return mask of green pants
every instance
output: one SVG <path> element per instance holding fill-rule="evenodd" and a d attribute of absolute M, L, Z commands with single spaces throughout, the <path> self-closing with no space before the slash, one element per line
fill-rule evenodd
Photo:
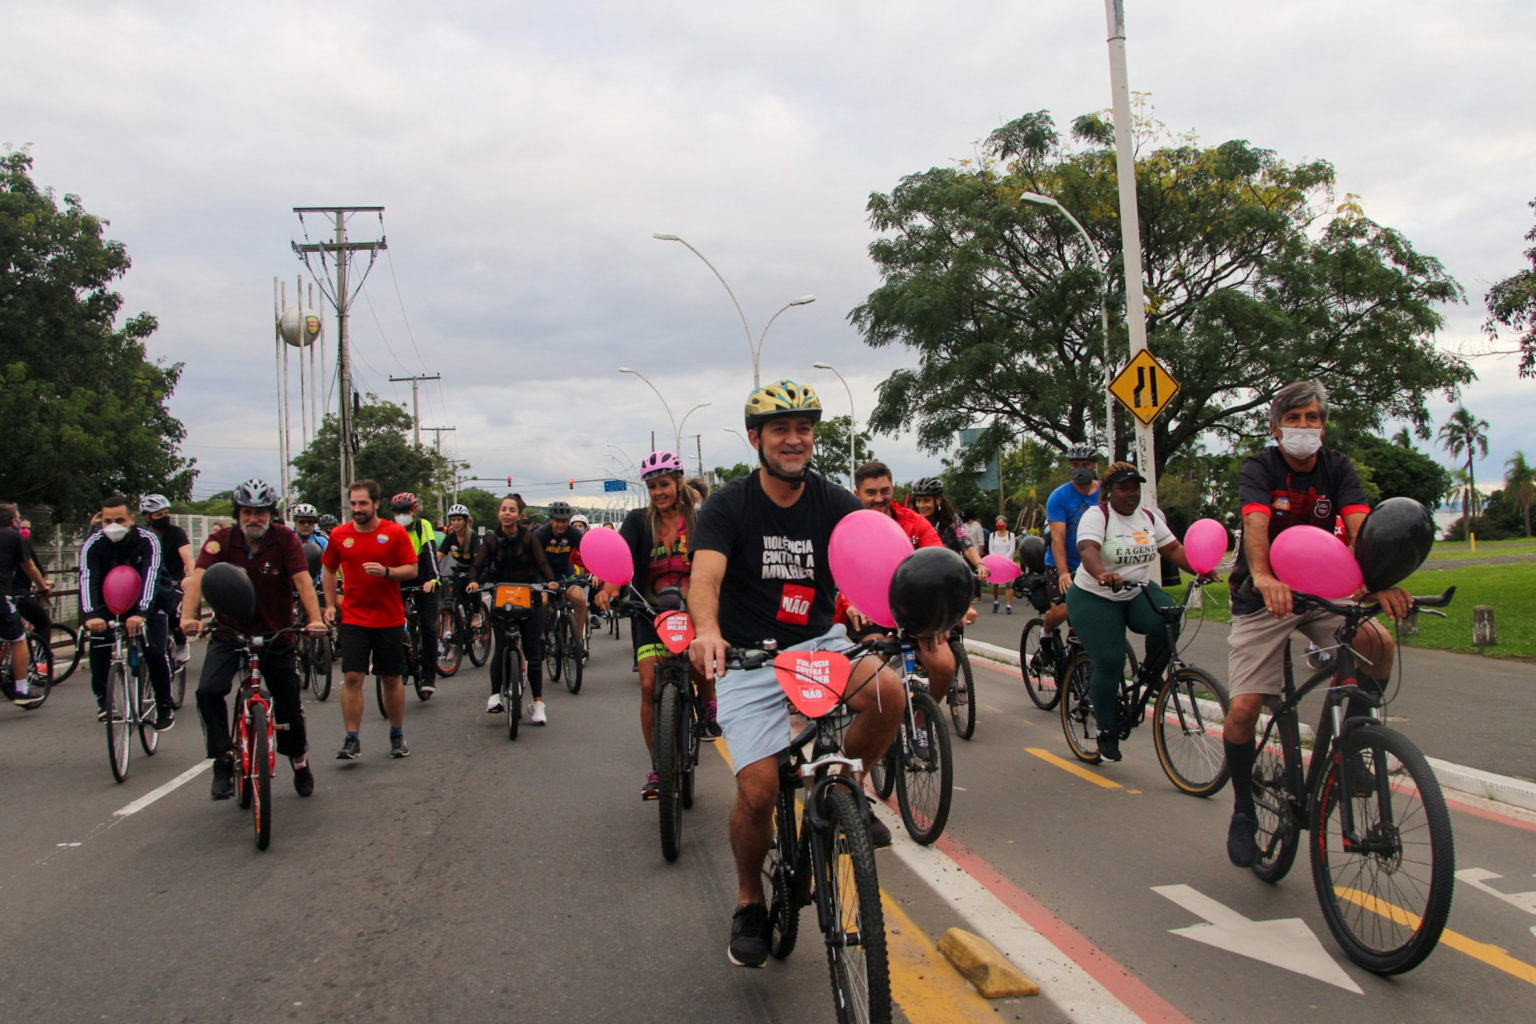
<path fill-rule="evenodd" d="M 1169 607 L 1174 603 L 1161 588 L 1154 584 L 1129 600 L 1119 601 L 1104 598 L 1074 586 L 1069 589 L 1066 598 L 1070 622 L 1093 662 L 1090 690 L 1096 720 L 1101 731 L 1114 732 L 1117 728 L 1117 701 L 1125 666 L 1127 629 L 1147 637 L 1145 662 L 1148 671 L 1162 671 L 1170 654 L 1168 635 L 1163 617 L 1154 607 Z"/>

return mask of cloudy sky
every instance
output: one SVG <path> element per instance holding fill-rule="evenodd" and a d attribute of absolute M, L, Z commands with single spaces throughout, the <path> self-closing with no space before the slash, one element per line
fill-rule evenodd
<path fill-rule="evenodd" d="M 354 218 L 351 237 L 390 242 L 352 308 L 359 389 L 408 402 L 410 388 L 387 377 L 436 371 L 443 381 L 423 387 L 422 422 L 457 427 L 444 444 L 484 477 L 513 476 L 530 500 L 556 494 L 536 483 L 615 475 L 673 430 L 654 392 L 618 366 L 639 368 L 679 415 L 706 401 L 685 423 L 710 467 L 749 456 L 733 434 L 751 377 L 747 335 L 723 287 L 696 256 L 651 234 L 678 233 L 708 257 L 735 290 L 754 333 L 789 299 L 814 293 L 815 303 L 785 311 L 764 340 L 763 375 L 811 381 L 836 415 L 850 400 L 820 359 L 842 371 L 861 420 L 902 353 L 866 349 L 846 316 L 875 286 L 864 202 L 910 173 L 968 158 L 991 129 L 1028 111 L 1049 109 L 1060 123 L 1110 105 L 1104 8 L 1099 0 L 975 1 L 959 4 L 858 0 L 737 4 L 689 0 L 288 3 L 0 1 L 5 37 L 0 142 L 31 146 L 36 181 L 83 198 L 135 260 L 121 287 L 129 307 L 160 318 L 151 354 L 187 365 L 171 409 L 187 425 L 202 497 L 253 474 L 277 478 L 272 322 L 274 277 L 294 288 L 302 269 L 289 244 L 329 234 L 323 220 L 295 217 L 292 206 L 384 205 L 385 215 Z M 1482 353 L 1483 292 L 1522 266 L 1536 185 L 1534 5 L 1527 0 L 1293 0 L 1276 6 L 1197 0 L 1126 1 L 1129 77 L 1172 129 L 1194 129 L 1206 143 L 1242 137 L 1294 161 L 1326 157 L 1337 166 L 1338 194 L 1358 193 L 1367 213 L 1439 258 L 1468 291 L 1469 305 L 1447 308 L 1442 346 Z M 1480 478 L 1495 479 L 1515 448 L 1536 458 L 1535 382 L 1516 380 L 1513 359 L 1481 356 L 1465 403 L 1492 426 Z M 902 479 L 938 468 L 905 437 L 876 442 Z"/>

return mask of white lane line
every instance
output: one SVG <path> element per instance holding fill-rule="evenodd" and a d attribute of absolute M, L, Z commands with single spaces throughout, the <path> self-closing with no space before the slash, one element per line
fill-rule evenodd
<path fill-rule="evenodd" d="M 176 777 L 112 813 L 114 822 L 135 814 L 172 792 L 209 768 L 213 761 L 205 759 L 199 762 Z"/>

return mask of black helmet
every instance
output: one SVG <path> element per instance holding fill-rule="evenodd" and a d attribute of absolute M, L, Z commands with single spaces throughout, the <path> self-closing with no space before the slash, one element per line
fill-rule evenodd
<path fill-rule="evenodd" d="M 1087 460 L 1098 461 L 1100 457 L 1097 447 L 1086 443 L 1076 443 L 1067 448 L 1066 457 L 1068 461 Z"/>
<path fill-rule="evenodd" d="M 962 620 L 970 606 L 974 577 L 971 568 L 963 557 L 946 547 L 924 547 L 904 559 L 898 566 L 892 578 L 888 593 L 891 611 L 897 625 L 909 634 L 929 636 L 947 631 Z"/>
<path fill-rule="evenodd" d="M 253 585 L 245 570 L 228 562 L 219 562 L 209 567 L 204 573 L 202 579 L 202 594 L 216 614 L 236 622 L 249 622 L 254 619 L 256 599 Z"/>
<path fill-rule="evenodd" d="M 550 503 L 548 507 L 548 518 L 552 520 L 569 520 L 572 515 L 572 510 L 570 505 L 566 502 L 562 500 L 557 500 Z"/>
<path fill-rule="evenodd" d="M 235 507 L 276 509 L 279 504 L 279 496 L 273 487 L 260 479 L 252 478 L 238 485 L 233 491 L 232 498 Z"/>
<path fill-rule="evenodd" d="M 322 550 L 317 542 L 312 541 L 305 542 L 302 546 L 308 565 L 310 575 L 314 576 L 319 573 L 321 568 Z"/>
<path fill-rule="evenodd" d="M 1029 535 L 1022 538 L 1019 543 L 1018 550 L 1020 563 L 1027 571 L 1037 573 L 1045 571 L 1045 562 L 1046 544 L 1042 537 L 1034 535 Z"/>
<path fill-rule="evenodd" d="M 331 514 L 327 513 L 319 516 L 318 525 L 323 529 L 328 530 L 338 525 L 338 518 Z"/>
<path fill-rule="evenodd" d="M 1354 551 L 1367 591 L 1375 592 L 1397 585 L 1419 568 L 1428 556 L 1434 540 L 1434 524 L 1431 514 L 1423 505 L 1411 498 L 1400 496 L 1387 499 L 1371 511 L 1362 524 L 1355 542 Z"/>
<path fill-rule="evenodd" d="M 939 497 L 943 495 L 943 484 L 941 479 L 937 477 L 924 477 L 914 483 L 911 490 L 911 497 Z"/>

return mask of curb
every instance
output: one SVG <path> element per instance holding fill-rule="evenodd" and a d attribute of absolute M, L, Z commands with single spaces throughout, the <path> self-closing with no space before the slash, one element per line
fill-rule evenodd
<path fill-rule="evenodd" d="M 1457 764 L 1431 757 L 1426 758 L 1442 787 L 1463 794 L 1531 811 L 1536 811 L 1536 783 Z M 987 660 L 1017 668 L 1020 664 L 1018 652 L 992 644 L 967 638 L 964 642 L 967 652 Z M 1310 728 L 1303 723 L 1304 733 Z"/>

